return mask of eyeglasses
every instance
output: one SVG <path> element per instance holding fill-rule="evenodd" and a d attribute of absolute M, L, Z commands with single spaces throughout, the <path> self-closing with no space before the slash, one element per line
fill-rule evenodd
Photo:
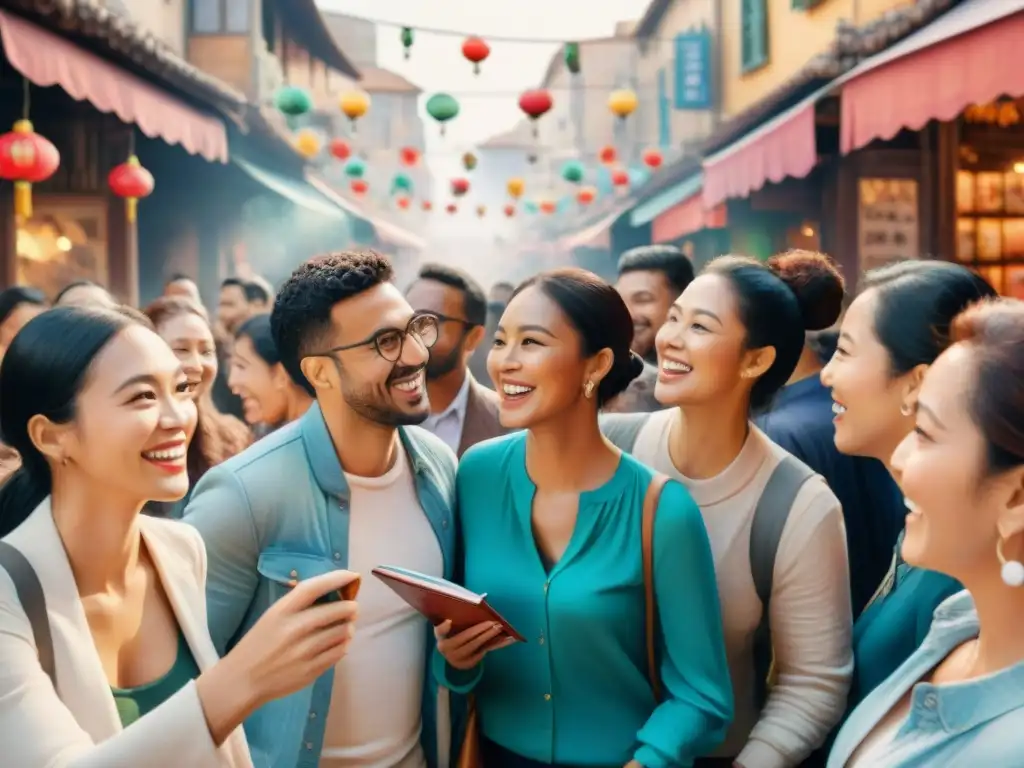
<path fill-rule="evenodd" d="M 412 335 L 427 351 L 433 347 L 438 338 L 439 317 L 432 314 L 422 313 L 413 316 L 404 330 L 393 328 L 381 329 L 368 338 L 356 343 L 334 347 L 311 355 L 312 356 L 329 356 L 336 352 L 346 351 L 371 345 L 381 357 L 389 362 L 395 363 L 401 358 L 406 339 Z"/>

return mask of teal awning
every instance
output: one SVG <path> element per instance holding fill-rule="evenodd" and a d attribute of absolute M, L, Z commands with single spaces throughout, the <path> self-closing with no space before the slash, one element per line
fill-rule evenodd
<path fill-rule="evenodd" d="M 233 155 L 231 161 L 262 186 L 301 207 L 333 219 L 348 220 L 348 214 L 340 207 L 304 179 L 294 179 L 274 172 Z"/>
<path fill-rule="evenodd" d="M 652 221 L 658 216 L 669 209 L 701 192 L 703 185 L 703 173 L 697 173 L 664 190 L 638 205 L 632 210 L 630 220 L 631 226 L 636 227 L 644 225 Z"/>

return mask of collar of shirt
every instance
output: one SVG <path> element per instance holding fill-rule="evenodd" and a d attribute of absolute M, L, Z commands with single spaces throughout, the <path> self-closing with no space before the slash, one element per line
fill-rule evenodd
<path fill-rule="evenodd" d="M 437 414 L 432 413 L 424 423 L 423 427 L 445 440 L 453 450 L 457 450 L 458 443 L 461 439 L 461 434 L 467 408 L 470 383 L 470 376 L 467 372 L 462 385 L 455 397 L 445 410 Z M 442 425 L 450 426 L 450 429 L 444 429 L 442 434 L 437 434 Z M 453 438 L 455 445 L 450 445 Z"/>

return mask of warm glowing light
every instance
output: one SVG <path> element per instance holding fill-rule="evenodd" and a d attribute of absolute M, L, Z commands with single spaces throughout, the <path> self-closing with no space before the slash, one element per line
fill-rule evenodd
<path fill-rule="evenodd" d="M 1013 171 L 1018 174 L 1024 174 L 1024 162 L 1016 162 L 1013 166 Z"/>
<path fill-rule="evenodd" d="M 805 237 L 809 238 L 814 236 L 815 232 L 814 228 L 808 225 L 804 225 L 801 230 L 801 234 Z"/>
<path fill-rule="evenodd" d="M 61 251 L 66 252 L 71 250 L 72 246 L 72 242 L 67 236 L 61 236 L 56 239 L 56 247 Z"/>

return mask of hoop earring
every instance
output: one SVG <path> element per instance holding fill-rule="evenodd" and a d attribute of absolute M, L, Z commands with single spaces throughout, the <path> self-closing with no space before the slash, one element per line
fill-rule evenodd
<path fill-rule="evenodd" d="M 587 399 L 591 399 L 593 395 L 595 385 L 594 385 L 593 381 L 588 381 L 584 388 L 584 394 Z"/>
<path fill-rule="evenodd" d="M 905 417 L 910 417 L 913 413 L 913 407 L 906 403 L 902 403 L 900 409 L 900 414 Z"/>
<path fill-rule="evenodd" d="M 997 558 L 1001 566 L 1001 575 L 1002 579 L 1007 586 L 1014 587 L 1019 587 L 1024 586 L 1024 564 L 1016 560 L 1007 560 L 1003 552 L 1003 540 L 1000 536 L 996 546 L 996 550 Z"/>

